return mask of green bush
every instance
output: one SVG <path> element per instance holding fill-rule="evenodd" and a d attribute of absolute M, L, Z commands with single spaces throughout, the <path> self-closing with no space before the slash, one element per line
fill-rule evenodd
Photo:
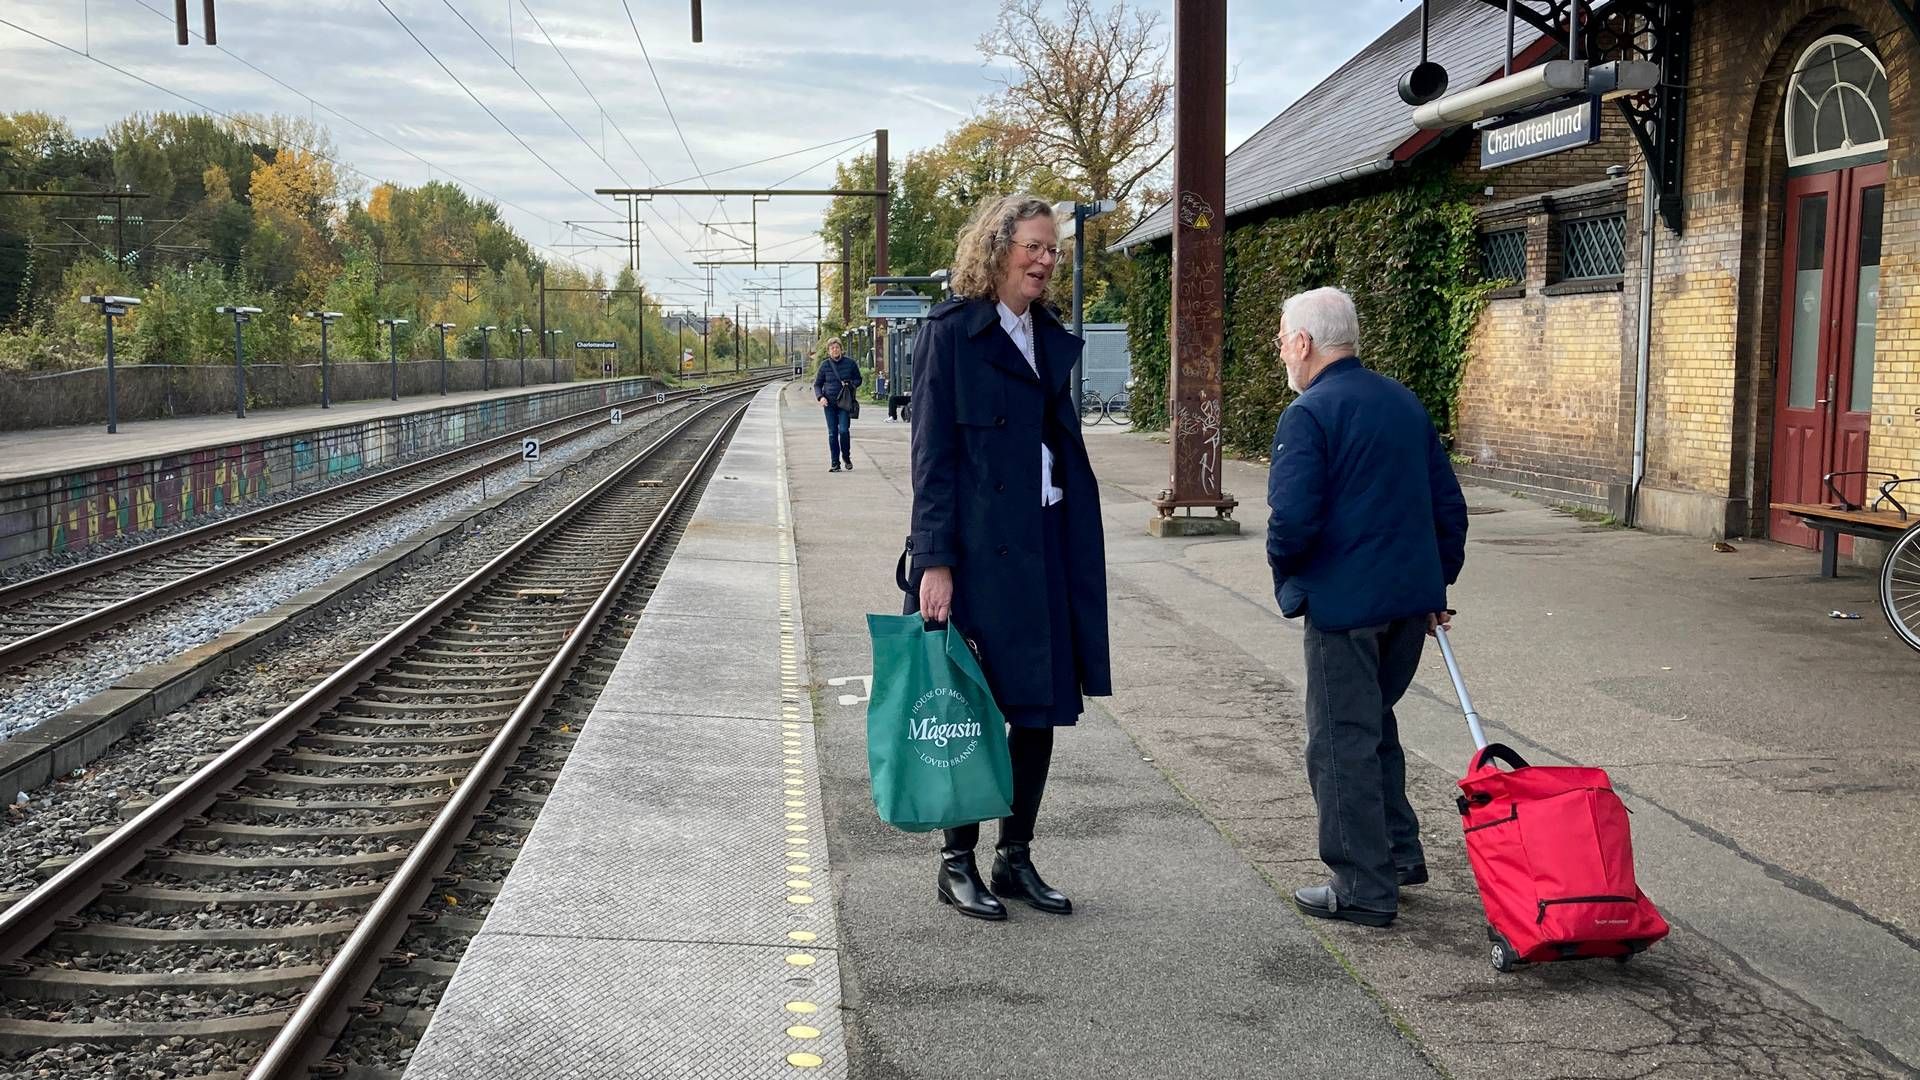
<path fill-rule="evenodd" d="M 1224 445 L 1232 453 L 1265 455 L 1279 414 L 1292 399 L 1273 340 L 1285 298 L 1306 289 L 1334 284 L 1353 293 L 1361 322 L 1361 357 L 1370 367 L 1403 382 L 1419 396 L 1442 433 L 1450 433 L 1469 340 L 1490 286 L 1480 280 L 1476 228 L 1469 190 L 1439 170 L 1393 174 L 1391 183 L 1335 204 L 1317 206 L 1229 230 L 1225 247 Z M 1166 428 L 1171 258 L 1159 245 L 1137 258 L 1137 273 L 1127 299 L 1132 371 L 1137 383 L 1132 398 L 1132 421 L 1141 430 Z"/>

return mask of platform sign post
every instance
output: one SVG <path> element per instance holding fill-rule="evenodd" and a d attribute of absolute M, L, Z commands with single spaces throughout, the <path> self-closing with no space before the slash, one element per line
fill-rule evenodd
<path fill-rule="evenodd" d="M 1167 396 L 1171 442 L 1170 486 L 1152 501 L 1158 513 L 1148 530 L 1157 536 L 1239 532 L 1229 515 L 1237 502 L 1222 490 L 1222 418 L 1223 280 L 1225 219 L 1226 0 L 1174 0 L 1175 99 L 1172 348 Z M 1212 518 L 1190 517 L 1195 508 L 1215 510 Z M 1173 517 L 1182 508 L 1189 516 Z"/>
<path fill-rule="evenodd" d="M 234 364 L 235 416 L 239 419 L 245 419 L 246 380 L 244 362 L 243 328 L 253 315 L 263 313 L 261 308 L 249 306 L 223 305 L 215 308 L 216 313 L 231 315 L 234 323 Z"/>
<path fill-rule="evenodd" d="M 527 476 L 530 481 L 533 476 L 534 465 L 539 459 L 541 446 L 540 441 L 533 437 L 523 438 L 522 449 L 522 457 L 527 466 Z"/>
<path fill-rule="evenodd" d="M 111 434 L 117 433 L 117 389 L 115 343 L 115 318 L 128 314 L 130 309 L 142 303 L 139 299 L 121 296 L 90 295 L 81 297 L 81 303 L 97 307 L 104 316 L 106 333 L 105 346 L 107 381 L 107 432 Z"/>
<path fill-rule="evenodd" d="M 448 392 L 446 337 L 448 331 L 456 328 L 456 324 L 448 322 L 439 322 L 432 325 L 439 331 L 439 371 L 440 393 L 444 397 Z"/>
<path fill-rule="evenodd" d="M 306 316 L 319 321 L 321 330 L 321 373 L 322 377 L 321 398 L 321 407 L 325 409 L 330 408 L 331 399 L 330 386 L 330 366 L 328 329 L 333 322 L 344 317 L 342 313 L 329 311 L 309 311 Z"/>
<path fill-rule="evenodd" d="M 381 324 L 388 327 L 390 348 L 390 400 L 398 401 L 397 334 L 399 326 L 408 325 L 409 320 L 397 318 L 384 318 L 377 321 Z"/>
<path fill-rule="evenodd" d="M 620 426 L 623 417 L 622 410 L 618 408 L 614 408 L 610 410 L 609 422 L 611 426 Z"/>

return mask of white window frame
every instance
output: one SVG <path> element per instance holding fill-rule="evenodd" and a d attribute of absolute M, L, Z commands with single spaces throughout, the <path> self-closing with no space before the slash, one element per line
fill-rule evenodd
<path fill-rule="evenodd" d="M 1886 151 L 1888 144 L 1885 134 L 1891 122 L 1890 115 L 1875 114 L 1880 123 L 1882 138 L 1873 142 L 1857 143 L 1851 140 L 1851 131 L 1847 132 L 1848 140 L 1839 147 L 1823 151 L 1800 153 L 1797 148 L 1793 104 L 1796 96 L 1803 94 L 1801 87 L 1802 75 L 1808 68 L 1809 59 L 1818 51 L 1833 45 L 1850 47 L 1864 53 L 1872 62 L 1882 83 L 1887 83 L 1887 73 L 1881 60 L 1867 44 L 1850 35 L 1837 33 L 1823 36 L 1809 45 L 1796 60 L 1788 88 L 1783 120 L 1789 167 L 1798 167 Z M 1829 93 L 1855 92 L 1865 96 L 1866 87 L 1837 82 Z M 1814 101 L 1816 122 L 1821 102 Z M 1845 128 L 1844 112 L 1841 125 Z M 1873 101 L 1867 97 L 1870 109 Z"/>

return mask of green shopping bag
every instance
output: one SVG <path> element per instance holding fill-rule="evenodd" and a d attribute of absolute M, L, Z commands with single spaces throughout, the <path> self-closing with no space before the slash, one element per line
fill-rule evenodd
<path fill-rule="evenodd" d="M 1004 717 L 991 696 L 977 661 L 961 634 L 951 626 L 928 630 L 920 615 L 868 615 L 874 665 L 868 712 L 868 749 L 872 794 L 880 818 L 904 830 L 922 832 L 1004 817 L 1010 813 L 1012 782 Z"/>

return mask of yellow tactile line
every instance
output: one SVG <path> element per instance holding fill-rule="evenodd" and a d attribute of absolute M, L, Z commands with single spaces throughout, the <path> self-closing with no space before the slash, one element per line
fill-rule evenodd
<path fill-rule="evenodd" d="M 816 905 L 814 863 L 824 857 L 824 850 L 810 850 L 810 843 L 824 844 L 824 837 L 808 838 L 810 830 L 803 751 L 811 719 L 807 689 L 800 678 L 795 603 L 796 560 L 791 523 L 782 413 L 785 393 L 774 397 L 777 492 L 777 517 L 781 558 L 779 565 L 780 662 L 782 697 L 782 809 L 785 841 L 784 890 L 792 912 L 788 942 L 806 946 L 816 941 L 818 920 L 831 917 L 831 904 Z M 821 1007 L 818 1002 L 798 996 L 784 1005 L 785 1034 L 795 1047 L 805 1047 L 822 1036 L 819 1028 L 809 1023 Z M 817 962 L 814 954 L 796 951 L 785 956 L 788 983 L 813 980 L 808 971 Z M 785 1062 L 796 1069 L 809 1070 L 822 1066 L 824 1058 L 810 1050 L 797 1048 L 786 1054 Z"/>

